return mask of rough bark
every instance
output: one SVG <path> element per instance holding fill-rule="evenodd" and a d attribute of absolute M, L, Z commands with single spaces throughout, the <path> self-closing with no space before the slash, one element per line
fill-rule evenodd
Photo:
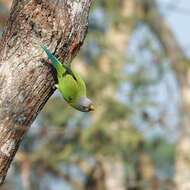
<path fill-rule="evenodd" d="M 8 169 L 15 154 L 24 135 L 48 99 L 54 91 L 53 87 L 56 79 L 54 69 L 53 71 L 51 64 L 47 62 L 47 57 L 39 45 L 39 41 L 47 46 L 60 60 L 63 64 L 67 60 L 70 54 L 74 57 L 79 50 L 83 42 L 87 32 L 88 22 L 88 16 L 91 0 L 14 0 L 11 8 L 10 15 L 0 42 L 0 128 L 0 183 L 3 183 Z M 42 61 L 44 57 L 46 61 Z"/>
<path fill-rule="evenodd" d="M 180 106 L 181 110 L 180 135 L 176 150 L 176 158 L 175 173 L 174 180 L 176 184 L 176 188 L 180 190 L 186 190 L 190 189 L 190 165 L 189 161 L 190 157 L 189 158 L 190 146 L 190 127 L 189 129 L 190 119 L 190 72 L 189 61 L 184 52 L 177 41 L 170 28 L 161 14 L 157 5 L 155 1 L 149 0 L 145 0 L 143 1 L 139 1 L 141 6 L 143 19 L 145 20 L 159 40 L 169 61 L 170 61 L 172 67 L 175 72 L 179 85 L 180 92 L 181 98 Z"/>

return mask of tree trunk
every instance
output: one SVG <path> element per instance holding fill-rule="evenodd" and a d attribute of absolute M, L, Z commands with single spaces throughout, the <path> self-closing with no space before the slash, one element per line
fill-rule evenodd
<path fill-rule="evenodd" d="M 71 53 L 72 59 L 77 53 L 84 40 L 87 33 L 88 23 L 88 16 L 91 0 L 14 0 L 11 8 L 10 15 L 0 42 L 0 105 L 0 183 L 3 183 L 8 169 L 15 154 L 24 135 L 48 99 L 54 91 L 53 87 L 55 83 L 55 73 L 48 61 L 42 61 L 42 58 L 48 59 L 40 46 L 40 41 L 44 44 L 59 58 L 62 63 L 65 63 Z"/>

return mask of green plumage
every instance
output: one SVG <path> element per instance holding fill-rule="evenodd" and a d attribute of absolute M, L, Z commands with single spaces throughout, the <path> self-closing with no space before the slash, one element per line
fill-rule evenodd
<path fill-rule="evenodd" d="M 57 71 L 58 69 L 58 65 L 60 64 L 56 57 L 52 55 L 50 51 L 46 48 L 47 47 L 42 44 L 41 46 L 44 50 L 53 64 L 53 65 L 56 69 Z"/>
<path fill-rule="evenodd" d="M 57 72 L 58 84 L 55 85 L 60 91 L 64 99 L 73 107 L 78 110 L 86 112 L 88 111 L 92 111 L 94 108 L 92 110 L 92 103 L 86 96 L 86 87 L 84 82 L 80 75 L 76 72 L 71 69 L 70 67 L 70 63 L 65 64 L 67 65 L 62 65 L 56 57 L 52 55 L 50 51 L 43 45 L 40 46 L 44 49 L 44 50 L 53 64 Z"/>

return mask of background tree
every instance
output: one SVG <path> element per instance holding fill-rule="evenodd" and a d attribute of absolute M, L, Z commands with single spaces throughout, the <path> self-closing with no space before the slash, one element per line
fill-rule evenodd
<path fill-rule="evenodd" d="M 163 189 L 189 189 L 189 161 L 188 157 L 189 151 L 188 118 L 188 91 L 188 59 L 173 34 L 160 11 L 161 5 L 152 0 L 128 0 L 114 1 L 98 0 L 93 3 L 89 19 L 90 23 L 88 36 L 79 54 L 72 64 L 85 78 L 90 96 L 96 104 L 96 112 L 87 115 L 77 112 L 67 106 L 57 93 L 48 101 L 41 114 L 34 123 L 33 127 L 24 139 L 20 152 L 16 154 L 14 165 L 11 169 L 6 183 L 2 188 L 15 189 L 67 189 L 108 190 Z M 180 134 L 179 142 L 175 139 Z M 179 95 L 181 99 L 179 106 Z"/>

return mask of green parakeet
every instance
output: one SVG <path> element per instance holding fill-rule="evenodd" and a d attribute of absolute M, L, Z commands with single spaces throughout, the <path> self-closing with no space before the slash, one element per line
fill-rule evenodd
<path fill-rule="evenodd" d="M 86 93 L 86 86 L 83 80 L 79 74 L 75 71 L 71 69 L 70 64 L 71 60 L 70 57 L 66 65 L 61 64 L 58 59 L 54 56 L 52 54 L 44 45 L 41 45 L 41 46 L 46 53 L 53 64 L 57 72 L 58 84 L 55 85 L 55 87 L 59 89 L 63 97 L 71 106 L 80 111 L 85 112 L 93 111 L 95 109 L 91 100 L 87 98 Z"/>

